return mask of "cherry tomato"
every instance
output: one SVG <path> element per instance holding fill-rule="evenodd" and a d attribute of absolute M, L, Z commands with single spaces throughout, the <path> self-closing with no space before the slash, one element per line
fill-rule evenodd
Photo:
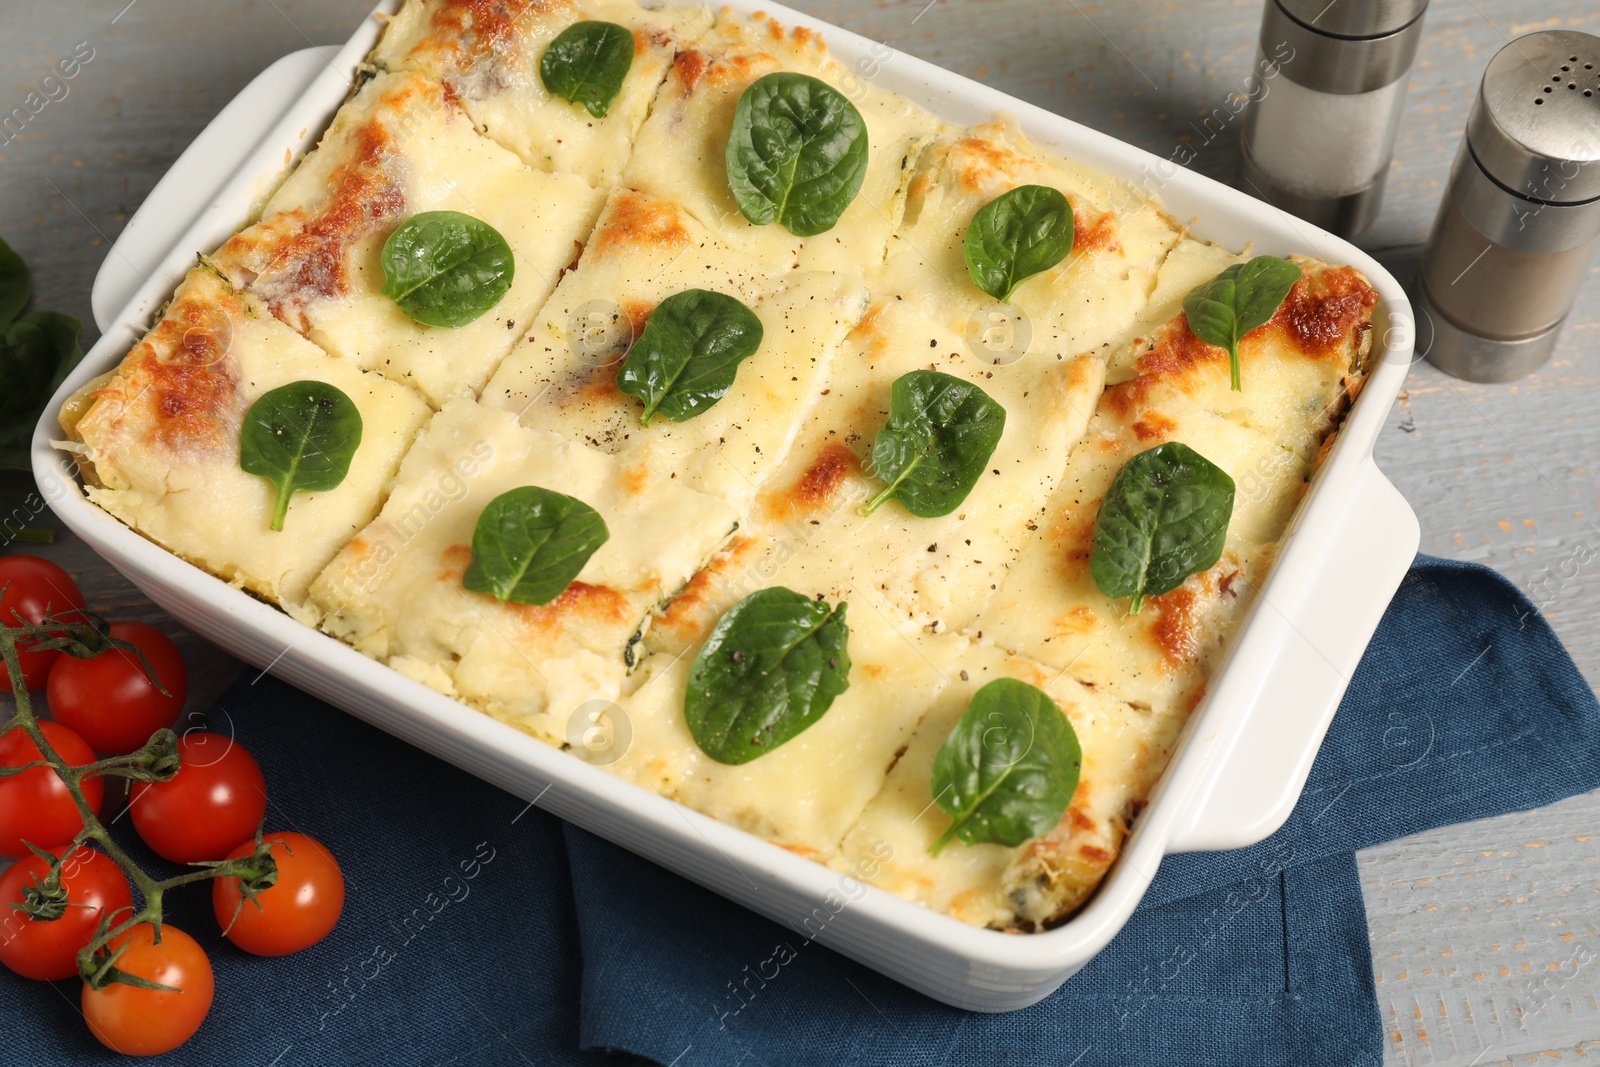
<path fill-rule="evenodd" d="M 265 835 L 279 872 L 275 885 L 256 894 L 255 903 L 243 897 L 238 878 L 218 878 L 213 883 L 213 909 L 220 927 L 237 947 L 259 956 L 283 956 L 312 946 L 330 934 L 339 919 L 345 899 L 345 887 L 341 869 L 330 852 L 316 840 L 300 833 L 284 832 Z M 227 859 L 248 857 L 256 847 L 253 839 L 232 850 Z"/>
<path fill-rule="evenodd" d="M 81 1010 L 92 1033 L 103 1045 L 122 1054 L 147 1056 L 167 1052 L 184 1043 L 200 1028 L 214 997 L 214 974 L 205 952 L 189 935 L 170 925 L 162 924 L 160 944 L 155 944 L 151 924 L 139 924 L 112 942 L 112 948 L 129 945 L 115 965 L 126 973 L 173 987 L 174 991 L 145 989 L 113 981 L 97 991 L 84 982 L 81 997 Z"/>
<path fill-rule="evenodd" d="M 39 767 L 0 780 L 0 855 L 14 857 L 31 855 L 23 841 L 45 848 L 68 844 L 83 827 L 83 820 L 66 786 L 51 767 Z M 75 732 L 57 723 L 48 721 L 39 724 L 49 745 L 73 767 L 94 762 L 94 752 Z M 18 767 L 42 759 L 41 752 L 24 730 L 17 726 L 0 737 L 0 767 Z M 80 783 L 85 797 L 92 810 L 98 814 L 104 797 L 104 781 L 94 776 Z"/>
<path fill-rule="evenodd" d="M 187 694 L 187 673 L 180 652 L 162 631 L 141 622 L 112 622 L 110 636 L 134 643 L 143 653 L 168 694 L 164 694 L 151 681 L 137 655 L 120 649 L 108 649 L 87 660 L 61 654 L 51 670 L 46 688 L 53 718 L 78 732 L 95 750 L 110 755 L 128 754 L 144 745 L 156 730 L 172 727 L 182 710 Z"/>
<path fill-rule="evenodd" d="M 86 601 L 70 575 L 56 564 L 38 557 L 26 555 L 14 555 L 0 558 L 0 586 L 5 590 L 0 596 L 0 625 L 16 626 L 16 612 L 31 624 L 37 624 L 53 613 L 58 614 L 69 609 L 86 609 Z M 37 652 L 19 648 L 24 684 L 30 692 L 44 687 L 51 668 L 61 653 L 56 650 Z M 7 670 L 0 661 L 0 682 L 7 692 L 13 687 Z"/>
<path fill-rule="evenodd" d="M 24 889 L 46 878 L 51 864 L 31 853 L 0 875 L 0 908 L 6 917 L 0 921 L 0 963 L 25 978 L 52 981 L 70 978 L 78 973 L 76 954 L 91 941 L 102 917 L 133 906 L 129 880 L 114 861 L 101 852 L 80 846 L 64 857 L 60 881 L 67 894 L 66 906 L 58 919 L 36 920 L 9 906 L 24 901 Z M 63 855 L 64 848 L 49 849 L 55 856 Z"/>
<path fill-rule="evenodd" d="M 180 864 L 222 859 L 238 842 L 254 836 L 266 812 L 265 782 L 256 760 L 232 738 L 197 730 L 179 737 L 180 770 L 169 782 L 135 783 L 130 794 L 130 816 L 139 835 L 158 855 Z"/>

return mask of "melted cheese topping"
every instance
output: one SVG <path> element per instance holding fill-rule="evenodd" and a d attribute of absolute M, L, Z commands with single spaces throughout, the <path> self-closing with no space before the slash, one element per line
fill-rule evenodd
<path fill-rule="evenodd" d="M 1195 286 L 1210 279 L 1230 264 L 1248 260 L 1211 245 L 1185 238 L 1163 264 L 1152 299 L 1137 326 L 1143 337 L 1114 357 L 1108 378 L 1114 383 L 1137 377 L 1139 400 L 1190 402 L 1256 431 L 1302 459 L 1312 459 L 1351 396 L 1358 392 L 1369 344 L 1370 312 L 1376 302 L 1376 292 L 1354 268 L 1333 268 L 1304 257 L 1290 257 L 1304 273 L 1271 320 L 1240 341 L 1242 391 L 1232 392 L 1226 377 L 1215 374 L 1216 365 L 1227 363 L 1226 351 L 1195 339 L 1182 316 L 1182 298 Z"/>
<path fill-rule="evenodd" d="M 1138 338 L 1149 338 L 1183 312 L 1182 303 L 1189 291 L 1216 276 L 1232 264 L 1246 262 L 1249 257 L 1235 254 L 1220 246 L 1186 237 L 1176 243 L 1162 262 L 1148 299 L 1134 321 L 1131 331 Z M 1108 360 L 1107 381 L 1113 385 L 1135 375 L 1137 358 L 1147 349 L 1135 341 L 1115 349 Z"/>
<path fill-rule="evenodd" d="M 740 365 L 734 385 L 720 402 L 684 424 L 657 417 L 649 426 L 640 426 L 641 401 L 616 388 L 621 358 L 599 366 L 571 354 L 571 345 L 547 334 L 525 351 L 532 357 L 504 367 L 486 392 L 485 403 L 516 408 L 525 424 L 545 427 L 635 464 L 675 475 L 687 485 L 722 498 L 747 516 L 758 487 L 787 452 L 798 423 L 827 382 L 838 341 L 861 314 L 861 284 L 823 272 L 796 273 L 752 308 L 764 327 L 760 350 Z M 525 405 L 516 403 L 530 392 L 528 385 L 509 385 L 512 379 L 545 379 Z M 549 355 L 556 356 L 560 364 L 551 367 Z"/>
<path fill-rule="evenodd" d="M 798 423 L 825 385 L 838 342 L 860 317 L 864 293 L 860 276 L 815 272 L 770 273 L 752 259 L 730 249 L 674 203 L 631 191 L 614 192 L 577 269 L 568 273 L 527 334 L 484 391 L 483 403 L 517 412 L 527 425 L 549 428 L 633 464 L 642 463 L 732 503 L 743 515 L 770 468 L 783 458 Z M 741 364 L 734 384 L 722 400 L 689 422 L 675 423 L 663 417 L 640 427 L 641 402 L 617 388 L 616 379 L 627 351 L 658 301 L 692 286 L 726 293 L 749 304 L 763 324 L 761 349 Z"/>
<path fill-rule="evenodd" d="M 703 6 L 667 4 L 650 11 L 626 0 L 410 0 L 394 18 L 372 58 L 384 70 L 417 70 L 449 86 L 479 131 L 519 155 L 528 165 L 550 172 L 575 174 L 600 188 L 616 184 L 637 133 L 677 50 L 698 40 L 710 26 L 711 16 Z M 602 119 L 593 117 L 583 106 L 548 94 L 539 72 L 539 61 L 551 41 L 570 25 L 585 19 L 609 21 L 631 30 L 634 36 L 634 57 L 621 89 Z"/>
<path fill-rule="evenodd" d="M 564 743 L 568 717 L 590 701 L 617 698 L 626 672 L 624 651 L 654 604 L 672 593 L 725 541 L 736 520 L 728 505 L 551 433 L 519 426 L 513 415 L 457 398 L 435 415 L 401 465 L 394 490 L 379 516 L 346 547 L 313 585 L 312 602 L 323 615 L 322 627 L 373 657 L 401 667 L 413 676 L 557 744 Z M 600 513 L 611 534 L 563 594 L 545 606 L 522 605 L 467 591 L 462 585 L 477 519 L 488 502 L 512 488 L 539 485 L 580 499 Z"/>
<path fill-rule="evenodd" d="M 754 226 L 743 217 L 728 185 L 726 175 L 726 146 L 741 93 L 762 76 L 785 68 L 818 77 L 829 61 L 819 39 L 808 36 L 790 38 L 779 32 L 765 40 L 744 17 L 725 11 L 719 12 L 709 32 L 677 56 L 638 135 L 634 154 L 624 172 L 624 185 L 678 203 L 721 241 L 775 263 L 795 264 L 801 241 L 778 225 Z"/>
<path fill-rule="evenodd" d="M 472 129 L 471 122 L 439 85 L 413 73 L 374 77 L 339 114 L 320 144 L 267 203 L 261 222 L 232 237 L 213 259 L 236 286 L 248 290 L 284 321 L 329 352 L 414 386 L 436 406 L 452 395 L 475 394 L 556 285 L 561 269 L 575 259 L 600 207 L 601 196 L 579 177 L 535 172 Z M 460 329 L 431 327 L 412 320 L 382 289 L 385 277 L 380 258 L 384 243 L 397 226 L 416 213 L 451 209 L 482 219 L 502 234 L 514 253 L 514 274 L 510 289 L 494 308 Z"/>
<path fill-rule="evenodd" d="M 96 482 L 85 487 L 91 500 L 141 533 L 201 567 L 290 609 L 298 608 L 313 577 L 378 510 L 384 488 L 427 413 L 426 405 L 406 388 L 327 355 L 270 316 L 246 295 L 234 292 L 210 270 L 192 269 L 164 315 L 112 374 L 93 383 L 73 403 L 71 433 Z M 239 468 L 239 434 L 246 410 L 266 391 L 305 378 L 330 383 L 349 395 L 363 418 L 362 440 L 344 480 L 336 489 L 293 496 L 282 532 L 269 529 L 275 495 L 270 483 Z"/>
<path fill-rule="evenodd" d="M 933 632 L 966 626 L 997 586 L 1060 475 L 1069 450 L 1081 434 L 1100 386 L 1101 365 L 1092 356 L 1030 368 L 993 368 L 960 351 L 947 311 L 929 299 L 891 299 L 875 303 L 835 360 L 829 388 L 804 423 L 790 458 L 774 474 L 753 518 L 754 530 L 801 526 L 810 531 L 793 564 L 814 584 L 835 584 L 848 576 L 878 589 L 902 619 Z M 941 518 L 919 518 L 892 500 L 865 517 L 856 508 L 883 486 L 870 472 L 871 444 L 888 417 L 892 382 L 903 374 L 929 365 L 978 385 L 1007 411 L 1007 426 L 983 476 L 960 506 Z M 788 550 L 789 539 L 780 537 L 777 547 Z"/>

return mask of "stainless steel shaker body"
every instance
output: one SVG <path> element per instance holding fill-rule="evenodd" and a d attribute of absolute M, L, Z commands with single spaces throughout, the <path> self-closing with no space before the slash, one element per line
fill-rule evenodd
<path fill-rule="evenodd" d="M 1414 58 L 1428 0 L 1266 0 L 1260 35 L 1257 69 L 1274 72 L 1248 113 L 1241 141 L 1241 180 L 1246 191 L 1325 228 L 1347 235 L 1368 227 L 1378 211 L 1403 104 L 1407 78 Z"/>
<path fill-rule="evenodd" d="M 1449 374 L 1474 381 L 1497 382 L 1522 377 L 1549 359 L 1600 239 L 1600 38 L 1570 29 L 1529 34 L 1505 45 L 1487 66 L 1426 250 L 1417 286 L 1418 351 Z"/>

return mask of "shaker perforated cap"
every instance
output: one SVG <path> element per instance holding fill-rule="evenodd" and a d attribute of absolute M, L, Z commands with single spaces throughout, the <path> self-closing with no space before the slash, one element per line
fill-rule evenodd
<path fill-rule="evenodd" d="M 1279 7 L 1290 17 L 1304 26 L 1325 35 L 1352 38 L 1380 37 L 1396 32 L 1413 22 L 1423 14 L 1428 5 L 1428 0 L 1276 0 Z"/>
<path fill-rule="evenodd" d="M 1467 126 L 1467 141 L 1481 169 L 1499 185 L 1522 196 L 1545 203 L 1574 204 L 1600 198 L 1600 38 L 1575 30 L 1548 30 L 1525 35 L 1504 46 L 1490 62 Z"/>

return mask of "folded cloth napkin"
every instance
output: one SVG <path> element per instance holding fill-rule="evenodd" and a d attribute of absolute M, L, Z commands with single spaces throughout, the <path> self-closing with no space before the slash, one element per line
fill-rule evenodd
<path fill-rule="evenodd" d="M 269 829 L 298 829 L 326 842 L 342 862 L 350 892 L 342 923 L 326 941 L 294 957 L 250 958 L 217 938 L 206 892 L 174 893 L 168 920 L 208 946 L 216 970 L 217 998 L 202 1032 L 167 1059 L 176 1064 L 618 1064 L 617 1049 L 676 1067 L 704 1064 L 863 1065 L 1000 1063 L 1229 1065 L 1379 1064 L 1382 1038 L 1354 850 L 1431 827 L 1543 804 L 1600 786 L 1600 706 L 1543 619 L 1519 592 L 1488 569 L 1419 557 L 1351 684 L 1294 815 L 1265 843 L 1232 852 L 1168 857 L 1135 916 L 1115 941 L 1062 989 L 1034 1007 L 1005 1015 L 972 1014 L 938 1004 L 558 820 L 270 679 L 238 685 L 213 710 L 209 728 L 234 734 L 262 763 L 271 797 Z M 78 1020 L 76 983 L 29 983 L 6 973 L 0 980 L 0 1063 L 111 1062 Z"/>

